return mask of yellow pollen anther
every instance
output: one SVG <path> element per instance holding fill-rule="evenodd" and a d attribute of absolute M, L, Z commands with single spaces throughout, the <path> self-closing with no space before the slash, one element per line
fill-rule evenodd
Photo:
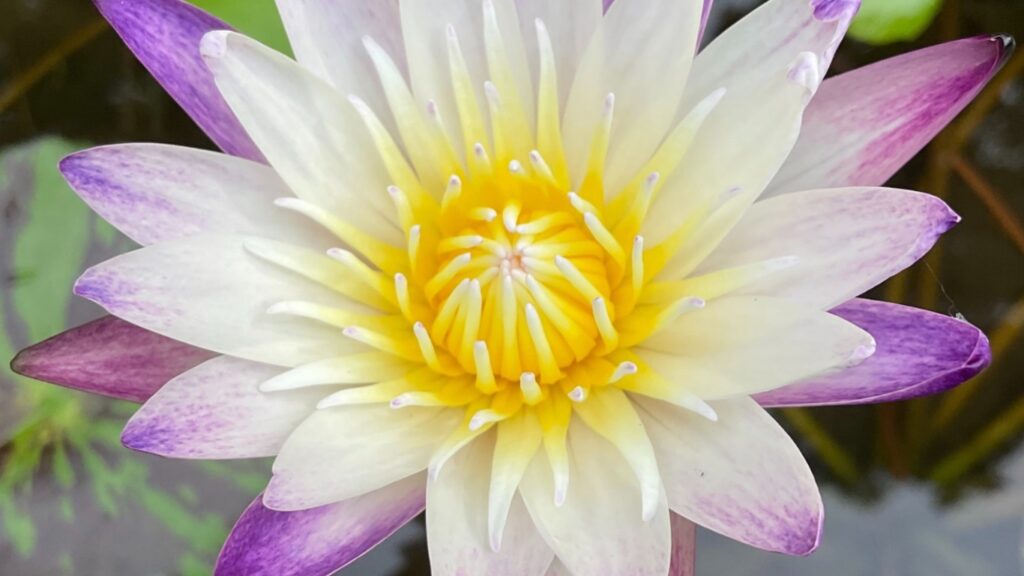
<path fill-rule="evenodd" d="M 544 393 L 537 381 L 535 375 L 531 372 L 524 372 L 520 378 L 520 388 L 525 403 L 532 406 L 539 404 L 544 399 Z"/>
<path fill-rule="evenodd" d="M 497 383 L 494 375 L 488 350 L 487 343 L 483 341 L 477 341 L 474 345 L 474 359 L 476 370 L 476 385 L 479 390 L 486 394 L 491 394 L 497 391 Z"/>
<path fill-rule="evenodd" d="M 614 325 L 609 312 L 606 300 L 599 296 L 592 301 L 592 309 L 594 318 L 606 350 L 611 350 L 616 348 L 619 343 L 619 335 Z"/>
<path fill-rule="evenodd" d="M 423 323 L 418 321 L 413 325 L 413 330 L 422 355 L 424 360 L 429 367 L 440 372 L 441 367 L 440 362 L 436 353 L 433 343 L 427 330 Z"/>
<path fill-rule="evenodd" d="M 560 255 L 555 257 L 555 265 L 565 278 L 578 293 L 584 298 L 591 301 L 595 299 L 602 298 L 602 294 L 580 271 L 571 261 Z"/>
<path fill-rule="evenodd" d="M 621 246 L 616 240 L 612 234 L 594 213 L 590 212 L 583 215 L 585 224 L 592 234 L 594 238 L 620 266 L 625 265 L 625 253 Z"/>
<path fill-rule="evenodd" d="M 540 366 L 541 376 L 545 383 L 551 383 L 557 381 L 562 375 L 539 314 L 533 304 L 527 303 L 525 309 L 527 325 Z"/>
<path fill-rule="evenodd" d="M 636 374 L 639 370 L 638 366 L 633 362 L 626 361 L 619 364 L 616 368 L 609 380 L 607 384 L 614 384 L 619 382 L 625 377 Z"/>
<path fill-rule="evenodd" d="M 427 284 L 425 288 L 425 292 L 428 298 L 432 300 L 451 282 L 462 269 L 469 265 L 472 259 L 472 254 L 468 253 L 464 253 L 448 262 Z"/>
<path fill-rule="evenodd" d="M 505 227 L 508 232 L 515 232 L 516 230 L 518 220 L 522 206 L 518 201 L 512 201 L 507 204 L 502 213 L 502 220 Z"/>
<path fill-rule="evenodd" d="M 482 222 L 493 222 L 497 217 L 497 211 L 488 207 L 478 207 L 470 210 L 467 214 L 467 216 L 470 220 Z"/>

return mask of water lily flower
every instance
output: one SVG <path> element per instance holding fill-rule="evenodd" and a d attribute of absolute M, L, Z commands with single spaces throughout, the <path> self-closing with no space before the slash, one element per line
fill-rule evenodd
<path fill-rule="evenodd" d="M 765 408 L 888 401 L 946 390 L 978 373 L 990 361 L 986 337 L 962 320 L 857 297 L 918 260 L 959 218 L 935 196 L 880 187 L 977 94 L 1005 59 L 1011 44 L 1003 37 L 976 37 L 926 49 L 822 81 L 858 4 L 857 0 L 770 0 L 697 53 L 710 0 L 278 0 L 297 60 L 276 53 L 180 0 L 95 0 L 99 8 L 133 51 L 225 154 L 154 144 L 106 146 L 71 155 L 59 167 L 73 188 L 102 216 L 143 247 L 85 271 L 74 290 L 112 315 L 25 350 L 13 364 L 23 374 L 106 395 L 145 402 L 123 431 L 125 446 L 166 457 L 212 459 L 275 457 L 270 484 L 239 521 L 220 555 L 217 574 L 328 574 L 348 564 L 424 510 L 434 574 L 664 575 L 688 572 L 691 522 L 764 550 L 804 556 L 819 545 L 823 511 L 817 486 L 798 449 Z"/>

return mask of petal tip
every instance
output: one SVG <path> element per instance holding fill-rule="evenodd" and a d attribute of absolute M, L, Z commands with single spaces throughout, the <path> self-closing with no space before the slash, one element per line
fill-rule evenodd
<path fill-rule="evenodd" d="M 998 65 L 1001 66 L 1012 56 L 1016 48 L 1016 40 L 1012 35 L 1003 33 L 991 36 L 990 39 L 996 43 L 999 53 L 998 60 Z"/>
<path fill-rule="evenodd" d="M 230 35 L 235 33 L 229 30 L 213 30 L 203 35 L 200 44 L 200 53 L 204 58 L 213 59 L 221 59 L 226 55 L 228 48 L 228 40 Z"/>
<path fill-rule="evenodd" d="M 851 20 L 859 10 L 861 5 L 861 0 L 811 0 L 810 5 L 814 16 L 817 20 L 825 22 L 832 22 L 840 20 Z"/>

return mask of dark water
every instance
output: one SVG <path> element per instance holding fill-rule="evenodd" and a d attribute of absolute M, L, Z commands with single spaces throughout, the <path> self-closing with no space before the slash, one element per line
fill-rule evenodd
<path fill-rule="evenodd" d="M 926 261 L 877 291 L 876 296 L 965 317 L 991 334 L 996 357 L 992 369 L 973 384 L 945 396 L 884 406 L 787 411 L 777 415 L 799 441 L 823 486 L 828 516 L 824 545 L 811 559 L 791 559 L 758 552 L 702 531 L 698 541 L 698 572 L 705 575 L 1002 576 L 1024 573 L 1024 348 L 1024 138 L 1024 71 L 1019 53 L 978 108 L 897 176 L 894 185 L 940 194 L 965 218 Z M 64 152 L 89 144 L 150 140 L 205 147 L 210 145 L 105 27 L 86 0 L 0 0 L 0 333 L 0 353 L 97 315 L 97 311 L 66 296 L 79 269 L 129 247 L 65 195 L 53 178 L 53 162 Z M 265 462 L 207 466 L 163 461 L 124 453 L 109 434 L 130 413 L 115 404 L 33 386 L 0 374 L 0 574 L 204 574 L 233 519 L 257 491 L 266 471 Z M 919 46 L 980 33 L 1008 32 L 1024 39 L 1024 3 L 1019 0 L 950 1 L 935 23 L 918 42 L 877 48 L 848 41 L 839 52 L 834 69 L 846 70 Z M 348 574 L 427 574 L 422 524 L 416 522 L 344 573 Z M 718 26 L 738 16 L 751 2 L 722 3 Z M 58 239 L 49 245 L 27 240 L 46 229 Z M 55 452 L 65 445 L 66 461 Z"/>

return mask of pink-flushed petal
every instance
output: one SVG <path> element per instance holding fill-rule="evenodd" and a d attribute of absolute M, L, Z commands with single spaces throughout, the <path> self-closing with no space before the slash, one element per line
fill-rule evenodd
<path fill-rule="evenodd" d="M 164 88 L 221 149 L 230 154 L 261 162 L 264 158 L 228 107 L 215 86 L 212 76 L 200 56 L 199 47 L 202 38 L 208 31 L 230 29 L 229 25 L 181 0 L 94 0 L 96 6 L 129 48 Z"/>
<path fill-rule="evenodd" d="M 784 195 L 754 204 L 726 238 L 700 266 L 698 274 L 783 257 L 797 257 L 795 265 L 768 275 L 737 290 L 735 294 L 787 298 L 823 310 L 828 310 L 862 294 L 914 263 L 931 249 L 940 236 L 959 222 L 959 217 L 939 198 L 918 192 L 883 188 L 839 188 L 807 191 Z"/>
<path fill-rule="evenodd" d="M 260 235 L 320 249 L 331 246 L 329 236 L 304 218 L 274 205 L 274 199 L 293 196 L 291 191 L 270 167 L 244 159 L 196 149 L 156 144 L 127 144 L 99 147 L 72 154 L 61 161 L 60 170 L 72 188 L 94 210 L 131 239 L 145 246 L 207 232 Z"/>
<path fill-rule="evenodd" d="M 755 396 L 761 406 L 774 407 L 865 404 L 906 399 L 938 393 L 956 386 L 980 373 L 991 362 L 991 352 L 987 338 L 979 329 L 960 319 L 895 304 L 859 299 L 835 308 L 832 313 L 844 318 L 872 334 L 878 346 L 874 355 L 855 367 L 836 373 L 817 377 Z"/>
<path fill-rule="evenodd" d="M 123 254 L 89 269 L 75 282 L 74 293 L 102 306 L 109 312 L 132 323 L 174 339 L 224 354 L 282 366 L 296 366 L 367 348 L 344 336 L 339 330 L 305 319 L 268 314 L 267 309 L 280 302 L 297 300 L 332 306 L 351 305 L 342 296 L 296 274 L 257 258 L 247 249 L 256 239 L 229 235 L 202 234 L 158 244 Z M 312 258 L 309 265 L 329 267 L 331 260 L 323 256 L 323 262 Z"/>
<path fill-rule="evenodd" d="M 387 538 L 421 512 L 425 507 L 424 478 L 422 473 L 365 495 L 322 507 L 298 512 L 277 512 L 264 507 L 261 495 L 246 510 L 235 525 L 220 554 L 214 572 L 215 576 L 327 576 L 348 565 Z"/>
<path fill-rule="evenodd" d="M 1009 36 L 982 36 L 950 42 L 894 57 L 826 80 L 806 111 L 803 129 L 795 148 L 766 193 L 766 197 L 801 190 L 833 187 L 882 185 L 942 130 L 979 92 L 1000 68 L 1012 51 L 1013 43 Z"/>
<path fill-rule="evenodd" d="M 695 576 L 696 551 L 696 525 L 676 513 L 671 513 L 670 519 L 673 541 L 671 561 L 669 576 Z"/>
<path fill-rule="evenodd" d="M 122 434 L 122 444 L 131 449 L 171 458 L 220 460 L 271 457 L 277 454 L 286 438 L 315 409 L 316 405 L 329 391 L 307 389 L 283 392 L 263 393 L 257 389 L 261 383 L 284 372 L 282 368 L 226 356 L 221 356 L 210 360 L 175 378 L 162 387 L 129 421 Z"/>
<path fill-rule="evenodd" d="M 764 409 L 747 397 L 711 403 L 719 417 L 716 422 L 659 401 L 634 397 L 656 451 L 671 509 L 685 518 L 728 537 L 761 549 L 793 555 L 807 555 L 817 548 L 820 540 L 823 517 L 822 501 L 809 466 L 792 440 Z"/>
<path fill-rule="evenodd" d="M 122 400 L 141 403 L 149 399 L 157 390 L 171 379 L 213 357 L 215 353 L 182 343 L 143 329 L 113 316 L 107 316 L 62 333 L 22 351 L 11 363 L 12 370 L 25 376 L 78 390 Z"/>
<path fill-rule="evenodd" d="M 483 575 L 494 576 L 542 576 L 555 556 L 538 532 L 520 498 L 515 496 L 504 530 L 500 548 L 496 553 L 488 537 L 488 513 L 495 435 L 490 432 L 462 449 L 445 464 L 437 478 L 427 481 L 427 537 L 433 576 Z"/>

